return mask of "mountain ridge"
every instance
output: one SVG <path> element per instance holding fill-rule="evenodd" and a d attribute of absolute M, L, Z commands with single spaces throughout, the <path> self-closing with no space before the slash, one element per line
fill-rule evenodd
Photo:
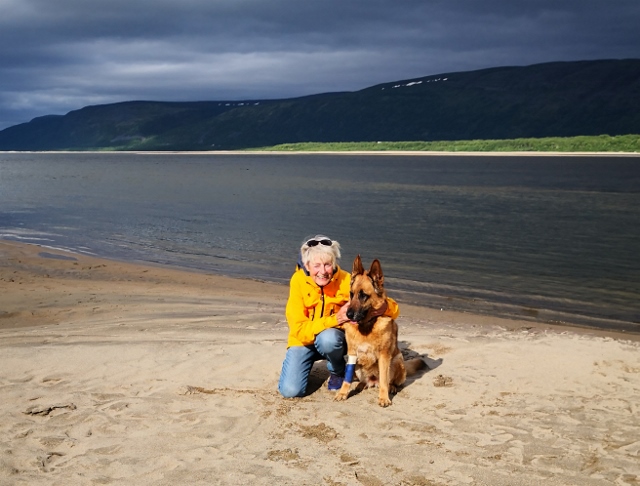
<path fill-rule="evenodd" d="M 377 84 L 357 91 L 314 94 L 297 98 L 174 102 L 150 101 L 128 101 L 110 104 L 87 106 L 63 115 L 46 115 L 0 131 L 0 150 L 214 150 L 243 149 L 297 142 L 426 141 L 527 138 L 640 134 L 640 59 L 614 60 L 555 62 L 523 66 L 494 67 L 480 70 L 445 73 Z"/>

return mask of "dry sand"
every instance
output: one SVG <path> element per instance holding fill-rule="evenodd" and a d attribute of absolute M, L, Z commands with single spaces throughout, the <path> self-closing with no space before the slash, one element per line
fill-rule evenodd
<path fill-rule="evenodd" d="M 0 485 L 73 485 L 77 484 L 176 485 L 208 484 L 287 485 L 640 485 L 640 343 L 622 334 L 616 336 L 578 330 L 551 329 L 525 322 L 509 321 L 402 306 L 399 321 L 402 346 L 407 354 L 421 353 L 433 369 L 410 379 L 386 410 L 377 406 L 376 390 L 366 390 L 343 402 L 335 402 L 323 383 L 328 376 L 323 362 L 314 369 L 313 391 L 304 399 L 282 399 L 275 389 L 285 351 L 287 328 L 283 314 L 287 291 L 285 286 L 96 259 L 0 240 Z"/>

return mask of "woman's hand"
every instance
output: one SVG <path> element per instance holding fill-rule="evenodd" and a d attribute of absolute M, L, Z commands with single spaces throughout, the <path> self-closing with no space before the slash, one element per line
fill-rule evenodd
<path fill-rule="evenodd" d="M 341 325 L 351 321 L 350 320 L 350 319 L 346 316 L 349 305 L 347 301 L 340 309 L 336 315 L 338 325 Z"/>

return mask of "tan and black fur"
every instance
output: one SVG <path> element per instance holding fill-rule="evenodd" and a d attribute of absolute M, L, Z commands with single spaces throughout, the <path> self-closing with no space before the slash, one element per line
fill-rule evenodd
<path fill-rule="evenodd" d="M 384 287 L 384 278 L 380 264 L 377 259 L 372 262 L 369 272 L 364 270 L 359 254 L 354 261 L 351 279 L 351 291 L 347 317 L 358 324 L 345 324 L 345 330 L 349 356 L 357 355 L 356 373 L 361 387 L 379 386 L 378 404 L 383 407 L 391 405 L 390 394 L 394 394 L 405 381 L 407 374 L 412 374 L 427 365 L 422 359 L 416 358 L 405 362 L 398 346 L 398 327 L 393 318 L 378 315 L 387 302 L 387 297 Z M 335 396 L 335 400 L 347 400 L 351 384 L 345 381 Z"/>

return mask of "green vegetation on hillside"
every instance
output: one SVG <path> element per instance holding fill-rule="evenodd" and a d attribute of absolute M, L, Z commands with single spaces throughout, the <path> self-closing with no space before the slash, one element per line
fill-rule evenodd
<path fill-rule="evenodd" d="M 601 135 L 595 136 L 561 137 L 539 138 L 525 138 L 505 140 L 480 140 L 423 142 L 419 141 L 395 142 L 353 142 L 331 143 L 291 143 L 259 148 L 253 150 L 286 152 L 297 151 L 311 152 L 324 151 L 388 151 L 461 152 L 605 152 L 640 153 L 640 135 L 627 135 L 615 136 Z"/>

